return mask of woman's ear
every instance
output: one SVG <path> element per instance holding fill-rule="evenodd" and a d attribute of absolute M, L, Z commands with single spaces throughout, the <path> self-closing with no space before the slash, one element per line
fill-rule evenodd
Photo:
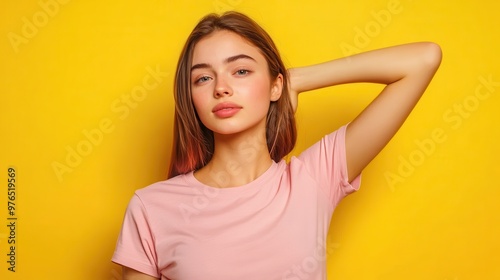
<path fill-rule="evenodd" d="M 282 93 L 283 87 L 283 76 L 280 72 L 272 84 L 271 91 L 271 96 L 270 100 L 273 101 L 277 101 L 280 97 Z"/>

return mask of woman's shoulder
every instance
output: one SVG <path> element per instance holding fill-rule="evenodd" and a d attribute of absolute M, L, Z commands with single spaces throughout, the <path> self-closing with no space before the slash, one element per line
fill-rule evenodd
<path fill-rule="evenodd" d="M 151 199 L 164 198 L 170 196 L 174 196 L 185 193 L 190 192 L 191 190 L 187 177 L 191 174 L 183 174 L 164 180 L 156 182 L 139 189 L 135 190 L 135 195 L 143 199 Z"/>

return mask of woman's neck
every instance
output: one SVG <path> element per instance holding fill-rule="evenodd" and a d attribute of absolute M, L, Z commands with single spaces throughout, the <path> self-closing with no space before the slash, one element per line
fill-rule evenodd
<path fill-rule="evenodd" d="M 264 173 L 271 166 L 272 162 L 267 145 L 266 138 L 265 133 L 253 134 L 245 133 L 237 135 L 214 135 L 215 139 L 214 153 L 211 160 L 207 165 L 195 172 L 195 177 L 201 182 L 209 186 L 223 188 L 240 186 L 250 183 Z"/>

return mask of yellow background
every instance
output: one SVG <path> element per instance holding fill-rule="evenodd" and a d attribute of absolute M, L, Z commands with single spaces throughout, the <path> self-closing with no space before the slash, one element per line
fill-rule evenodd
<path fill-rule="evenodd" d="M 499 149 L 500 68 L 498 19 L 499 1 L 449 2 L 432 0 L 318 1 L 251 0 L 163 1 L 42 1 L 2 1 L 0 5 L 0 70 L 0 176 L 2 183 L 0 194 L 0 279 L 120 279 L 120 268 L 110 262 L 126 205 L 135 190 L 165 178 L 170 154 L 173 110 L 172 81 L 177 59 L 185 39 L 199 18 L 207 13 L 233 9 L 247 13 L 260 23 L 274 38 L 288 66 L 302 66 L 344 56 L 348 54 L 413 41 L 430 40 L 441 44 L 444 55 L 442 65 L 423 98 L 398 134 L 364 172 L 362 189 L 342 202 L 334 214 L 328 245 L 328 279 L 500 279 L 500 217 Z M 301 95 L 298 113 L 299 136 L 296 153 L 355 117 L 382 88 L 378 85 L 359 84 L 335 87 Z M 15 273 L 8 272 L 7 168 L 16 167 L 17 264 Z"/>

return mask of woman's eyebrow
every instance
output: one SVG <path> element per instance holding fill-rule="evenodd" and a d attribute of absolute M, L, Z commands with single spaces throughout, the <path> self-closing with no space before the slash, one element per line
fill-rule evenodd
<path fill-rule="evenodd" d="M 196 64 L 191 67 L 191 72 L 196 69 L 211 68 L 211 65 L 207 63 L 198 63 L 200 64 Z"/>
<path fill-rule="evenodd" d="M 245 54 L 241 54 L 233 56 L 232 56 L 225 59 L 224 62 L 226 64 L 236 61 L 240 59 L 248 59 L 253 61 L 257 61 L 253 58 Z M 213 67 L 210 64 L 206 63 L 198 63 L 200 64 L 196 64 L 191 67 L 191 71 L 195 70 L 196 69 L 209 68 Z"/>
<path fill-rule="evenodd" d="M 233 57 L 226 58 L 225 63 L 228 63 L 233 62 L 240 59 L 249 59 L 255 61 L 256 61 L 255 59 L 247 55 L 243 54 L 238 54 L 240 55 L 231 56 Z"/>

